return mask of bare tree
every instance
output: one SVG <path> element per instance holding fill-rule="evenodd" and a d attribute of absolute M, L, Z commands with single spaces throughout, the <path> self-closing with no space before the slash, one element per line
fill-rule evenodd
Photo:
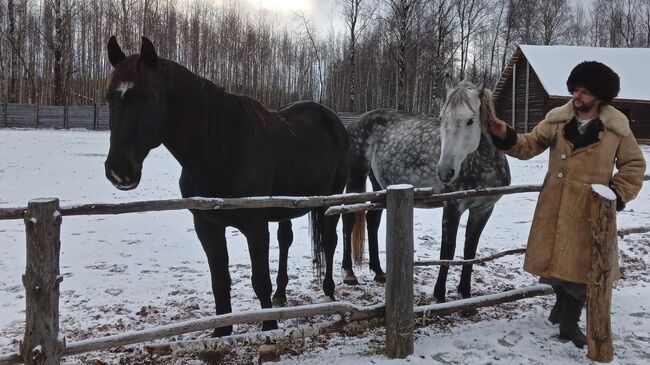
<path fill-rule="evenodd" d="M 396 109 L 400 110 L 404 110 L 406 103 L 407 58 L 407 53 L 413 48 L 414 44 L 412 37 L 412 33 L 416 12 L 419 10 L 420 0 L 385 0 L 391 11 L 389 20 L 392 30 L 396 33 L 397 39 L 397 50 L 396 55 L 398 67 L 396 97 Z"/>
<path fill-rule="evenodd" d="M 460 34 L 460 47 L 461 53 L 460 57 L 459 78 L 464 80 L 467 64 L 470 44 L 472 40 L 472 36 L 482 25 L 482 23 L 485 18 L 485 10 L 486 3 L 482 0 L 457 0 L 456 5 L 456 10 L 459 24 Z"/>
<path fill-rule="evenodd" d="M 557 44 L 563 36 L 567 33 L 570 22 L 570 10 L 567 0 L 549 0 L 540 2 L 539 17 L 542 30 L 542 44 L 546 45 Z"/>
<path fill-rule="evenodd" d="M 541 2 L 534 0 L 515 0 L 512 5 L 515 12 L 515 30 L 518 35 L 520 44 L 538 44 L 539 40 L 538 35 L 541 34 L 539 18 Z"/>
<path fill-rule="evenodd" d="M 645 36 L 645 40 L 642 47 L 650 47 L 650 0 L 643 0 L 641 4 L 642 6 L 640 10 L 642 27 Z"/>
<path fill-rule="evenodd" d="M 17 82 L 18 62 L 19 57 L 18 50 L 18 46 L 16 40 L 16 34 L 15 23 L 16 15 L 14 11 L 14 0 L 8 0 L 7 5 L 8 31 L 7 37 L 10 45 L 10 58 L 11 60 L 9 72 L 8 95 L 8 101 L 14 104 L 17 100 L 16 83 Z"/>
<path fill-rule="evenodd" d="M 315 39 L 315 32 L 312 25 L 310 21 L 309 22 L 303 13 L 298 15 L 302 22 L 303 28 L 311 46 L 314 55 L 316 59 L 317 66 L 318 72 L 319 85 L 318 92 L 318 101 L 322 103 L 323 93 L 323 83 L 324 83 L 320 51 Z"/>
<path fill-rule="evenodd" d="M 586 13 L 584 7 L 581 3 L 576 3 L 573 16 L 571 18 L 570 32 L 571 42 L 575 45 L 582 46 L 587 45 L 586 35 L 588 30 L 587 27 L 587 22 Z"/>
<path fill-rule="evenodd" d="M 372 19 L 377 4 L 366 0 L 343 0 L 343 13 L 345 21 L 349 31 L 349 81 L 350 85 L 349 98 L 349 104 L 348 109 L 352 111 L 356 110 L 355 98 L 356 90 L 356 48 L 357 38 L 367 27 Z"/>

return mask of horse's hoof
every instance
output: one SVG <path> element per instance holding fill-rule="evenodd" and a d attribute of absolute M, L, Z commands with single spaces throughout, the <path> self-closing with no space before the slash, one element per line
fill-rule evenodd
<path fill-rule="evenodd" d="M 287 305 L 287 298 L 285 297 L 275 297 L 275 295 L 272 299 L 272 306 L 275 307 L 286 307 Z"/>
<path fill-rule="evenodd" d="M 467 309 L 460 312 L 460 315 L 463 317 L 470 317 L 478 314 L 478 309 L 474 308 L 470 308 L 472 309 Z"/>
<path fill-rule="evenodd" d="M 271 321 L 264 321 L 262 325 L 262 331 L 266 331 L 278 329 L 278 326 L 277 321 L 273 320 L 269 320 Z"/>
<path fill-rule="evenodd" d="M 324 299 L 324 301 L 325 303 L 334 302 L 336 301 L 333 295 L 326 295 Z"/>
<path fill-rule="evenodd" d="M 224 326 L 226 327 L 215 328 L 211 336 L 212 337 L 214 338 L 219 337 L 223 337 L 231 335 L 233 327 L 231 326 Z"/>
<path fill-rule="evenodd" d="M 381 283 L 385 283 L 386 281 L 386 277 L 385 273 L 379 273 L 381 274 L 376 274 L 374 278 L 374 281 Z"/>
<path fill-rule="evenodd" d="M 349 285 L 358 285 L 359 283 L 358 279 L 357 278 L 354 274 L 346 274 L 343 280 L 344 284 Z"/>

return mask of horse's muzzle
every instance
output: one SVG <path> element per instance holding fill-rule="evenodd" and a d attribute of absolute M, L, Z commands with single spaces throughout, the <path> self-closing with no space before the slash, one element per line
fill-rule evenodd
<path fill-rule="evenodd" d="M 112 167 L 107 160 L 105 163 L 105 171 L 106 177 L 117 189 L 125 191 L 135 189 L 139 184 L 141 177 L 141 171 L 134 172 L 124 171 L 129 169 L 121 169 Z"/>
<path fill-rule="evenodd" d="M 440 169 L 439 167 L 438 171 L 438 175 L 440 179 L 443 183 L 450 183 L 454 180 L 456 176 L 455 171 L 453 168 L 445 169 Z"/>

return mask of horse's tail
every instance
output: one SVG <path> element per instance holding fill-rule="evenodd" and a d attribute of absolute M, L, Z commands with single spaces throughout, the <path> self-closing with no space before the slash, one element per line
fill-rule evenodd
<path fill-rule="evenodd" d="M 355 218 L 354 225 L 352 233 L 352 253 L 354 265 L 360 265 L 363 261 L 365 249 L 365 238 L 366 226 L 365 222 L 366 212 L 355 212 Z"/>
<path fill-rule="evenodd" d="M 323 262 L 325 262 L 325 249 L 323 245 L 325 217 L 325 208 L 314 208 L 310 213 L 310 228 L 312 244 L 312 258 L 318 281 L 321 282 L 323 267 Z"/>
<path fill-rule="evenodd" d="M 365 155 L 365 144 L 360 142 L 362 138 L 356 138 L 356 142 L 360 145 L 352 145 L 349 157 L 349 176 L 346 188 L 346 193 L 361 193 L 366 191 L 366 181 L 368 177 L 368 164 Z M 351 247 L 350 249 L 354 265 L 359 265 L 363 262 L 365 247 L 366 217 L 366 212 L 349 213 L 354 215 L 353 227 L 351 233 Z M 350 133 L 350 127 L 354 128 L 354 126 L 347 126 Z M 354 130 L 351 134 L 355 133 Z"/>

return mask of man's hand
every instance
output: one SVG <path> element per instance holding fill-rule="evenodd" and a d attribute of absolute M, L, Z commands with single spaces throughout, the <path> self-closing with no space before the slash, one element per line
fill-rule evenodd
<path fill-rule="evenodd" d="M 505 140 L 506 136 L 507 128 L 507 124 L 503 121 L 499 119 L 494 119 L 490 124 L 490 133 L 495 136 L 497 137 L 501 140 Z"/>

